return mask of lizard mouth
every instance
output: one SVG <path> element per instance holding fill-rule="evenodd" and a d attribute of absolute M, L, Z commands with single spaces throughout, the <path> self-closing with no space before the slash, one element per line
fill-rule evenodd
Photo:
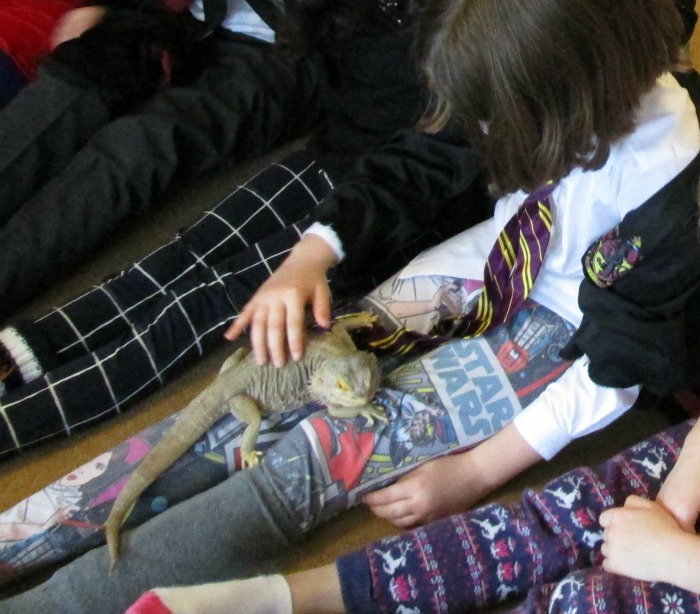
<path fill-rule="evenodd" d="M 335 403 L 346 407 L 357 407 L 366 405 L 370 403 L 371 398 L 363 397 L 344 398 L 336 400 Z"/>
<path fill-rule="evenodd" d="M 320 390 L 312 386 L 311 390 L 316 399 L 327 405 L 331 405 L 349 408 L 365 406 L 369 404 L 374 396 L 375 395 L 364 394 L 360 395 L 336 394 L 330 394 L 324 390 Z"/>

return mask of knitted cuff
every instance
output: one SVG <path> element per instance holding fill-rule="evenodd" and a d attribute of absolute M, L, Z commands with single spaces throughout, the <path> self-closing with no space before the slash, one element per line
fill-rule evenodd
<path fill-rule="evenodd" d="M 370 566 L 364 550 L 358 551 L 339 557 L 335 562 L 340 579 L 341 589 L 344 606 L 348 614 L 361 614 L 376 611 L 376 605 L 372 598 L 372 588 Z"/>
<path fill-rule="evenodd" d="M 43 372 L 38 359 L 24 339 L 14 327 L 0 330 L 0 396 L 10 390 L 39 377 Z"/>

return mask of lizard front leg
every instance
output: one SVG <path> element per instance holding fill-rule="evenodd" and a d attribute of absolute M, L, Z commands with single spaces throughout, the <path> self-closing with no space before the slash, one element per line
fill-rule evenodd
<path fill-rule="evenodd" d="M 351 419 L 360 416 L 365 417 L 369 426 L 373 425 L 375 420 L 378 420 L 387 423 L 389 420 L 384 409 L 378 405 L 370 403 L 365 405 L 352 407 L 333 406 L 328 408 L 328 413 L 332 418 L 343 419 Z"/>
<path fill-rule="evenodd" d="M 228 403 L 230 413 L 236 418 L 240 420 L 246 424 L 241 443 L 241 451 L 242 467 L 248 468 L 258 464 L 260 459 L 260 453 L 256 452 L 255 445 L 259 434 L 261 421 L 262 419 L 260 409 L 256 401 L 248 395 L 244 394 L 240 394 L 230 399 Z"/>
<path fill-rule="evenodd" d="M 355 351 L 356 347 L 348 332 L 360 328 L 370 327 L 378 320 L 377 316 L 369 312 L 360 312 L 358 313 L 340 317 L 333 325 L 330 332 L 342 346 Z"/>

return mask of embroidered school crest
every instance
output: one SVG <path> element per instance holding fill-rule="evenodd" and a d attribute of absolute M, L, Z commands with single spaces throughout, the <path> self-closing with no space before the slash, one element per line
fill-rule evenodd
<path fill-rule="evenodd" d="M 584 269 L 589 278 L 598 286 L 602 288 L 609 286 L 626 273 L 642 259 L 641 250 L 641 237 L 637 236 L 627 239 L 620 238 L 619 225 L 601 237 L 589 247 L 584 257 Z"/>

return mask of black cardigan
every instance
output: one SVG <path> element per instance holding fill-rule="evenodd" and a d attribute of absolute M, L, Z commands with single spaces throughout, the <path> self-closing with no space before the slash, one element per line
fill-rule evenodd
<path fill-rule="evenodd" d="M 587 277 L 580 286 L 579 303 L 584 315 L 581 325 L 569 344 L 562 351 L 563 358 L 574 359 L 586 354 L 590 360 L 589 374 L 594 382 L 604 386 L 623 387 L 639 384 L 661 396 L 697 386 L 700 382 L 700 232 L 698 226 L 698 186 L 700 179 L 700 154 L 679 175 L 642 205 L 625 216 L 619 227 L 619 235 L 622 240 L 641 237 L 641 260 L 609 286 L 600 287 Z M 696 108 L 700 108 L 700 75 L 694 72 L 676 75 L 680 83 L 689 90 Z"/>
<path fill-rule="evenodd" d="M 424 111 L 427 97 L 412 51 L 411 15 L 399 21 L 391 18 L 378 8 L 368 13 L 352 35 L 345 38 L 329 52 L 317 55 L 323 120 L 307 144 L 335 184 L 335 188 L 318 207 L 314 216 L 316 220 L 333 228 L 343 244 L 347 258 L 335 272 L 336 286 L 376 273 L 386 276 L 396 271 L 378 268 L 428 229 L 449 224 L 451 233 L 455 233 L 491 215 L 492 207 L 480 177 L 481 165 L 461 131 L 450 127 L 435 135 L 418 132 L 413 127 Z M 450 205 L 445 205 L 448 199 L 464 196 Z"/>

